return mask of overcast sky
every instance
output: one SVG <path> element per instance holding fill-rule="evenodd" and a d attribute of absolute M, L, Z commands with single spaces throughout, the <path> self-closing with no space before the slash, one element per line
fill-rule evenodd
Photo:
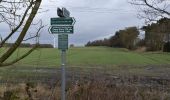
<path fill-rule="evenodd" d="M 36 17 L 36 19 L 40 19 L 41 18 L 43 20 L 43 24 L 48 25 L 47 27 L 42 30 L 41 35 L 40 42 L 43 43 L 49 43 L 53 44 L 53 35 L 48 33 L 48 29 L 50 25 L 50 18 L 53 17 L 57 17 L 57 7 L 65 7 L 70 11 L 71 15 L 71 17 L 75 17 L 76 21 L 74 29 L 74 34 L 69 35 L 69 44 L 82 45 L 86 44 L 89 40 L 90 41 L 98 39 L 102 39 L 109 36 L 114 35 L 115 31 L 117 31 L 126 27 L 133 26 L 141 26 L 143 23 L 143 21 L 137 18 L 137 11 L 134 6 L 130 5 L 127 0 L 43 0 L 41 7 L 41 11 L 45 11 L 48 10 L 47 12 L 41 13 Z M 56 37 L 57 39 L 57 34 Z M 57 40 L 56 43 L 57 45 Z"/>

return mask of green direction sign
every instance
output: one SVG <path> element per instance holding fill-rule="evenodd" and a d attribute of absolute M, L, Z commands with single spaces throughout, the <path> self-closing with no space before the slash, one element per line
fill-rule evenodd
<path fill-rule="evenodd" d="M 69 49 L 68 48 L 68 34 L 59 34 L 58 37 L 58 49 L 63 50 Z"/>
<path fill-rule="evenodd" d="M 64 33 L 69 34 L 73 34 L 74 30 L 73 26 L 51 26 L 49 30 L 52 34 L 60 34 Z"/>
<path fill-rule="evenodd" d="M 68 17 L 70 18 L 51 18 L 51 25 L 74 25 L 75 23 L 75 19 L 72 17 Z"/>

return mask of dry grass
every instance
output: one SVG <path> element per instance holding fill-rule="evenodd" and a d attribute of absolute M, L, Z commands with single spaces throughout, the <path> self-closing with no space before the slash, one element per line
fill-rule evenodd
<path fill-rule="evenodd" d="M 150 88 L 143 87 L 143 88 L 131 85 L 132 86 L 118 85 L 108 84 L 104 82 L 88 82 L 90 83 L 79 85 L 73 86 L 68 92 L 68 100 L 170 100 L 170 95 L 167 91 L 163 91 Z"/>
<path fill-rule="evenodd" d="M 94 80 L 86 82 L 76 81 L 74 84 L 73 82 L 69 84 L 66 90 L 67 92 L 67 100 L 170 100 L 170 91 L 161 87 L 158 87 L 154 88 L 154 86 L 149 87 L 145 86 L 140 86 L 136 84 L 131 85 L 123 84 L 118 84 L 116 83 L 114 84 L 109 81 L 101 79 L 102 80 Z M 24 84 L 12 85 L 4 85 L 0 87 L 0 94 L 1 98 L 3 98 L 5 91 L 12 91 L 17 98 L 13 99 L 6 99 L 7 100 L 60 100 L 60 84 L 56 84 L 56 86 L 54 87 L 50 87 L 49 85 L 45 84 L 34 84 L 34 86 L 30 87 L 29 90 L 31 93 L 32 99 L 30 99 L 26 91 L 26 89 L 27 85 L 23 83 Z M 5 99 L 1 99 L 4 100 L 6 100 Z"/>
<path fill-rule="evenodd" d="M 103 74 L 95 72 L 93 74 L 87 75 L 82 74 L 78 75 L 73 75 L 71 74 L 67 80 L 66 95 L 67 100 L 170 100 L 170 79 L 167 79 L 163 77 L 150 77 L 126 75 L 124 76 L 116 76 Z M 5 84 L 0 86 L 0 100 L 61 100 L 61 89 L 60 91 L 61 82 L 56 82 L 55 84 L 53 83 L 32 83 L 10 84 Z M 11 98 L 5 99 L 3 98 L 10 96 L 11 96 Z M 7 94 L 9 95 L 4 95 Z"/>

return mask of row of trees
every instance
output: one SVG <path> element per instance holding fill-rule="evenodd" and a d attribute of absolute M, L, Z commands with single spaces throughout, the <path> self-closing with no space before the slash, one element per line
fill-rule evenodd
<path fill-rule="evenodd" d="M 155 23 L 150 24 L 146 26 L 142 27 L 143 28 L 141 29 L 145 31 L 145 44 L 148 49 L 148 50 L 152 51 L 156 51 L 160 50 L 169 51 L 168 46 L 170 43 L 170 19 L 166 18 L 163 18 L 159 20 Z"/>
<path fill-rule="evenodd" d="M 138 27 L 130 27 L 126 28 L 127 29 L 117 31 L 114 36 L 110 37 L 109 39 L 99 40 L 94 41 L 90 42 L 90 41 L 85 45 L 87 46 L 104 46 L 115 47 L 119 47 L 131 49 L 134 49 L 136 45 L 137 41 L 138 38 L 137 38 L 139 34 L 139 32 L 137 28 Z"/>
<path fill-rule="evenodd" d="M 146 23 L 157 23 L 155 24 L 150 24 L 145 27 L 144 28 L 145 33 L 146 35 L 145 42 L 148 49 L 153 51 L 157 50 L 161 50 L 162 49 L 167 52 L 170 52 L 170 44 L 169 39 L 170 27 L 169 23 L 170 17 L 170 12 L 169 7 L 170 1 L 168 0 L 129 0 L 131 4 L 136 6 L 140 13 L 138 15 L 139 18 L 145 19 Z"/>
<path fill-rule="evenodd" d="M 145 30 L 145 38 L 139 41 L 138 41 L 137 45 L 140 46 L 146 46 L 148 50 L 153 51 L 162 50 L 168 52 L 170 52 L 170 14 L 169 7 L 170 1 L 166 0 L 129 0 L 129 3 L 136 6 L 139 10 L 138 17 L 139 18 L 145 19 L 145 21 L 147 25 L 141 28 L 144 32 Z M 122 30 L 116 32 L 116 35 L 111 37 L 111 38 L 103 40 L 99 40 L 91 42 L 88 42 L 86 46 L 99 45 L 99 43 L 102 43 L 102 46 L 111 46 L 122 47 L 131 48 L 135 45 L 132 46 L 132 43 L 129 39 L 128 41 L 129 38 L 125 36 L 123 36 L 119 33 L 122 33 Z M 123 41 L 126 41 L 127 43 L 123 45 Z M 106 42 L 110 45 L 104 45 L 105 43 Z M 135 43 L 134 41 L 135 39 L 131 40 Z M 120 37 L 121 35 L 121 39 Z M 129 45 L 130 43 L 131 45 Z M 118 37 L 120 38 L 117 38 Z"/>
<path fill-rule="evenodd" d="M 101 40 L 97 40 L 90 42 L 87 43 L 86 46 L 102 46 L 117 47 L 131 49 L 133 49 L 140 46 L 144 46 L 148 48 L 146 49 L 149 51 L 157 51 L 162 50 L 166 52 L 170 52 L 170 19 L 166 18 L 163 18 L 159 20 L 155 22 L 157 23 L 152 23 L 142 27 L 141 29 L 137 29 L 136 27 L 129 27 L 123 30 L 120 30 L 116 32 L 114 36 L 113 36 L 108 39 Z M 139 30 L 141 30 L 145 31 L 145 35 L 144 39 L 140 39 L 138 38 L 139 32 Z"/>

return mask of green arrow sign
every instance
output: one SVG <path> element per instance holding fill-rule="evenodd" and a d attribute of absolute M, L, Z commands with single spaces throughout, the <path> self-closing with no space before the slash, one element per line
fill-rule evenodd
<path fill-rule="evenodd" d="M 68 17 L 70 18 L 51 18 L 51 25 L 74 25 L 75 23 L 75 19 L 72 17 Z"/>
<path fill-rule="evenodd" d="M 51 26 L 49 31 L 53 34 L 63 34 L 61 33 L 71 34 L 75 31 L 74 30 L 73 26 Z"/>
<path fill-rule="evenodd" d="M 68 48 L 68 34 L 59 34 L 58 37 L 58 49 L 63 50 L 69 49 Z"/>

